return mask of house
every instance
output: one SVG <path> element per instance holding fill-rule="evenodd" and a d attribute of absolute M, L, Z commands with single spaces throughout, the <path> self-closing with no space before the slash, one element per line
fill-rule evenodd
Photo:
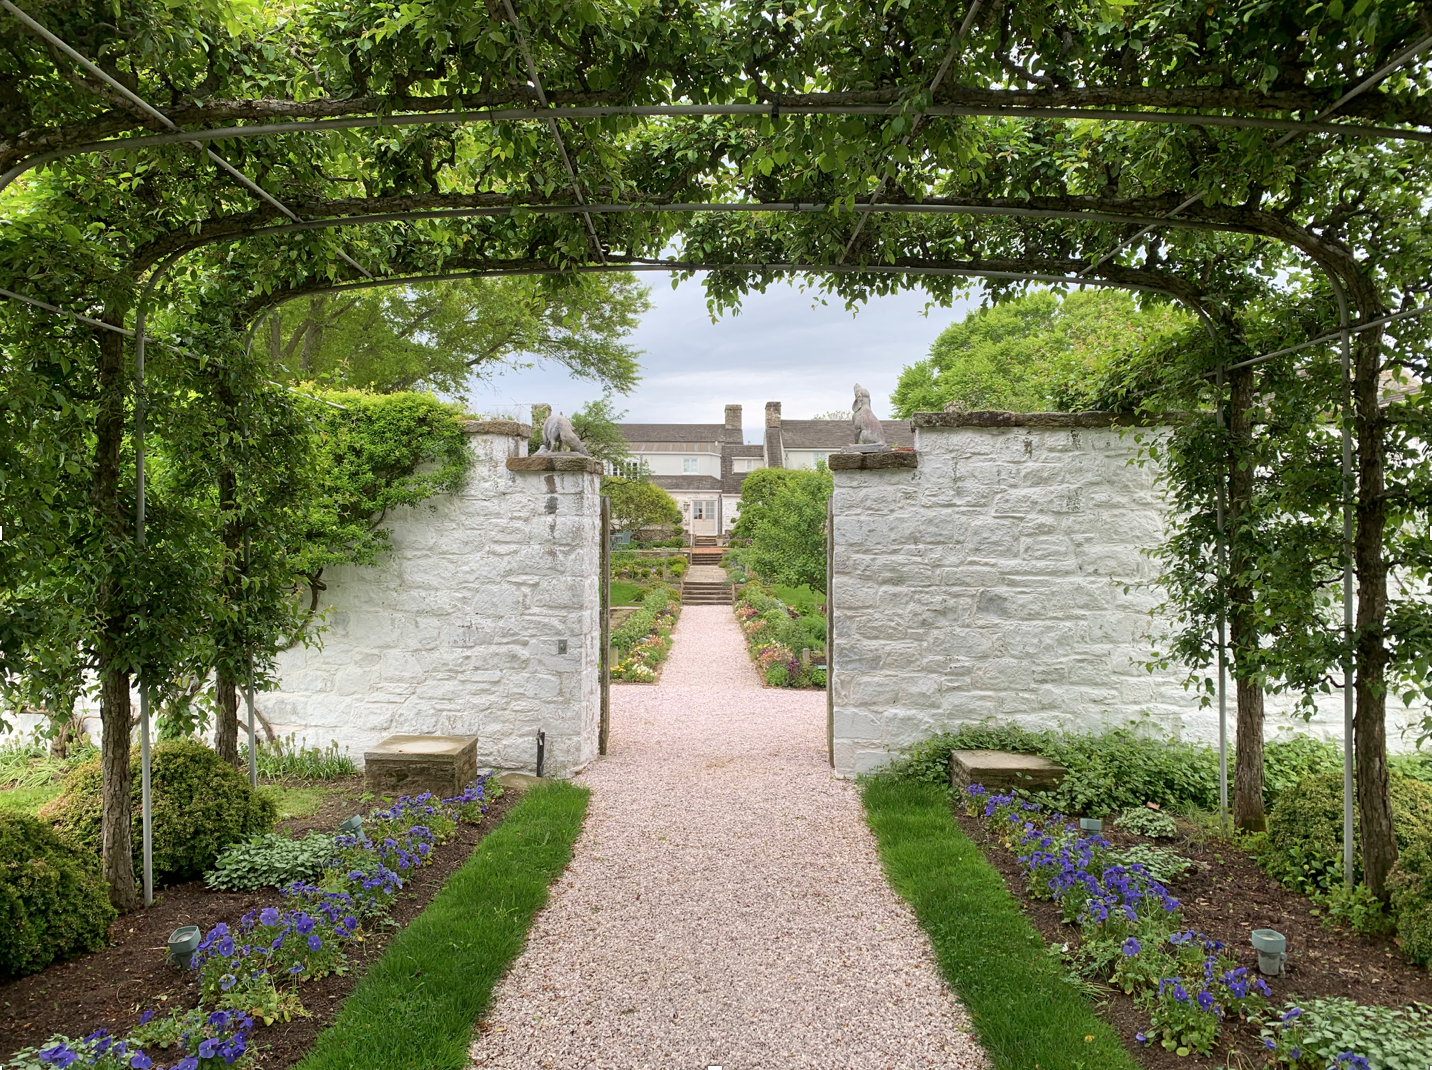
<path fill-rule="evenodd" d="M 766 403 L 764 433 L 761 443 L 745 444 L 741 404 L 726 405 L 723 424 L 650 424 L 626 423 L 618 425 L 636 462 L 645 464 L 653 483 L 668 491 L 682 508 L 684 528 L 694 536 L 722 536 L 730 532 L 737 516 L 742 483 L 747 473 L 763 467 L 811 469 L 854 439 L 849 420 L 782 420 L 780 401 Z M 913 446 L 913 436 L 906 421 L 882 420 L 887 442 L 893 446 Z"/>

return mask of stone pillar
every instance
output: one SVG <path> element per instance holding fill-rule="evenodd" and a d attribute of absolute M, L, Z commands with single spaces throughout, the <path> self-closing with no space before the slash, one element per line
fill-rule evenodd
<path fill-rule="evenodd" d="M 569 777 L 595 756 L 600 699 L 599 666 L 600 601 L 599 580 L 600 475 L 598 462 L 572 455 L 526 456 L 530 427 L 510 421 L 470 421 L 467 426 L 475 462 L 461 489 L 394 512 L 387 521 L 391 549 L 373 566 L 343 566 L 324 571 L 326 622 L 317 646 L 286 651 L 280 658 L 281 689 L 258 697 L 259 708 L 279 734 L 294 733 L 320 746 L 335 738 L 354 757 L 391 734 L 477 735 L 477 765 L 531 771 L 535 768 L 537 731 L 547 733 L 546 772 Z"/>
<path fill-rule="evenodd" d="M 725 406 L 724 437 L 724 442 L 738 445 L 743 443 L 743 433 L 742 406 L 738 404 L 729 404 Z"/>

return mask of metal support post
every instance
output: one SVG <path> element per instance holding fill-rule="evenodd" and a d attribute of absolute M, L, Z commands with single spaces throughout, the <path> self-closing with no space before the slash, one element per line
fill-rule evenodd
<path fill-rule="evenodd" d="M 599 654 L 600 707 L 598 741 L 600 755 L 607 755 L 610 727 L 610 676 L 611 660 L 610 637 L 610 569 L 611 507 L 610 497 L 600 496 L 600 561 L 599 602 L 600 607 Z"/>
<path fill-rule="evenodd" d="M 1350 425 L 1353 418 L 1351 387 L 1351 340 L 1349 308 L 1342 284 L 1330 273 L 1326 274 L 1339 304 L 1342 390 L 1340 415 L 1344 553 L 1343 574 L 1343 604 L 1345 657 L 1343 694 L 1344 714 L 1343 855 L 1344 883 L 1350 890 L 1353 886 L 1355 857 L 1354 798 L 1356 679 L 1354 582 L 1354 531 L 1353 450 Z"/>
<path fill-rule="evenodd" d="M 1218 468 L 1216 511 L 1217 593 L 1218 605 L 1217 634 L 1218 645 L 1217 660 L 1218 673 L 1217 692 L 1219 727 L 1219 804 L 1220 822 L 1226 827 L 1228 823 L 1227 698 L 1226 580 L 1227 572 L 1227 542 L 1225 526 L 1225 481 L 1227 477 L 1227 467 L 1225 463 Z M 1224 416 L 1224 392 L 1223 370 L 1220 365 L 1216 377 L 1217 399 L 1216 408 L 1220 442 L 1223 442 Z"/>

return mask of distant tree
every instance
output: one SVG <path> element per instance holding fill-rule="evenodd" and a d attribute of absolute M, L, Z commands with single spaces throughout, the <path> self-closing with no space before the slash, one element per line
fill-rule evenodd
<path fill-rule="evenodd" d="M 1140 308 L 1128 292 L 1112 290 L 1079 291 L 1062 298 L 1042 289 L 1003 304 L 979 309 L 945 329 L 931 346 L 929 357 L 904 369 L 891 399 L 896 416 L 904 418 L 918 411 L 943 411 L 949 403 L 963 410 L 1066 411 L 1088 407 L 1088 381 L 1103 377 L 1109 368 L 1125 362 L 1135 351 L 1180 332 L 1191 321 L 1188 313 L 1170 305 L 1147 303 Z"/>
<path fill-rule="evenodd" d="M 270 358 L 290 381 L 314 381 L 331 388 L 351 388 L 383 393 L 424 388 L 455 395 L 501 368 L 528 367 L 549 361 L 621 393 L 630 390 L 638 380 L 638 352 L 623 341 L 650 306 L 647 288 L 627 274 L 578 276 L 561 284 L 532 277 L 487 278 L 365 290 L 350 294 L 316 296 L 287 303 L 265 325 Z"/>
<path fill-rule="evenodd" d="M 636 532 L 647 527 L 662 525 L 678 525 L 681 521 L 681 511 L 674 499 L 663 489 L 650 482 L 608 476 L 602 480 L 602 493 L 610 497 L 613 526 L 619 531 Z"/>
<path fill-rule="evenodd" d="M 825 591 L 827 563 L 825 527 L 827 519 L 827 503 L 833 489 L 833 478 L 822 463 L 814 470 L 788 471 L 787 477 L 776 482 L 768 501 L 761 504 L 745 555 L 748 566 L 767 581 L 793 586 L 807 585 L 816 590 Z"/>
<path fill-rule="evenodd" d="M 818 420 L 842 421 L 849 422 L 852 418 L 852 412 L 849 410 L 834 410 L 829 412 L 815 414 L 811 419 Z"/>
<path fill-rule="evenodd" d="M 785 483 L 796 474 L 795 470 L 780 468 L 760 468 L 746 475 L 741 485 L 741 496 L 738 509 L 738 517 L 731 531 L 731 538 L 741 540 L 748 540 L 753 537 L 757 528 L 765 517 L 771 501 Z"/>

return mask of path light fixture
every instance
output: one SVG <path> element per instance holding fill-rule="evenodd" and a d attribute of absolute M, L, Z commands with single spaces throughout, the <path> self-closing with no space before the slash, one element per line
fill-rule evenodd
<path fill-rule="evenodd" d="M 544 773 L 546 744 L 545 731 L 538 730 L 536 737 L 537 748 L 536 765 L 536 776 L 541 778 Z"/>
<path fill-rule="evenodd" d="M 1092 833 L 1098 833 L 1102 831 L 1102 823 L 1101 819 L 1084 817 L 1079 819 L 1079 826 L 1082 831 Z"/>
<path fill-rule="evenodd" d="M 1286 950 L 1286 936 L 1272 929 L 1254 929 L 1251 934 L 1251 942 L 1258 954 L 1259 973 L 1269 976 L 1278 976 L 1284 974 L 1287 957 Z"/>
<path fill-rule="evenodd" d="M 362 815 L 353 815 L 342 822 L 339 826 L 340 833 L 351 835 L 357 835 L 361 834 L 363 823 L 363 819 Z"/>
<path fill-rule="evenodd" d="M 167 944 L 170 960 L 177 965 L 186 966 L 200 943 L 202 934 L 200 928 L 194 925 L 188 925 L 177 928 L 171 935 Z"/>

